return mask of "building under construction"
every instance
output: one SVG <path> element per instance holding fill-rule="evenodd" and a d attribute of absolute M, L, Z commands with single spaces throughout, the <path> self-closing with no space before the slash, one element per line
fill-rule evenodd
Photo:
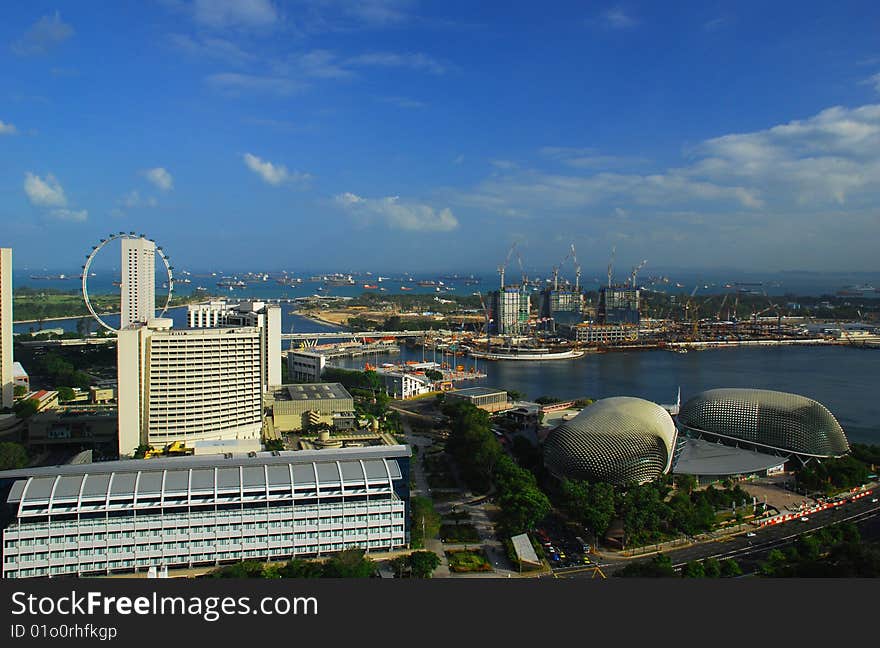
<path fill-rule="evenodd" d="M 514 286 L 505 286 L 497 291 L 489 292 L 489 332 L 501 335 L 522 335 L 527 334 L 531 308 L 530 295 L 525 286 L 516 285 Z"/>
<path fill-rule="evenodd" d="M 582 297 L 579 291 L 565 288 L 561 289 L 547 287 L 541 293 L 541 299 L 540 318 L 545 321 L 547 330 L 554 331 L 561 325 L 573 325 L 579 323 L 582 319 Z"/>
<path fill-rule="evenodd" d="M 609 286 L 600 288 L 597 311 L 597 319 L 599 324 L 631 324 L 638 325 L 640 320 L 639 290 L 630 286 Z"/>

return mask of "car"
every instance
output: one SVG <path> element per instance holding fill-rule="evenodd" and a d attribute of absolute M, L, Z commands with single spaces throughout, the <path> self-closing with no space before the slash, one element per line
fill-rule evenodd
<path fill-rule="evenodd" d="M 590 560 L 589 556 L 584 555 L 582 558 L 582 562 L 585 564 L 590 564 L 591 562 L 591 558 Z"/>
<path fill-rule="evenodd" d="M 746 535 L 746 537 L 755 537 L 756 535 L 756 533 L 752 532 L 748 532 Z"/>
<path fill-rule="evenodd" d="M 800 518 L 799 518 L 801 522 L 805 522 L 803 523 L 809 522 L 809 517 L 802 517 Z"/>
<path fill-rule="evenodd" d="M 871 503 L 878 503 L 878 498 L 872 498 Z"/>
<path fill-rule="evenodd" d="M 562 551 L 560 551 L 559 554 L 560 558 L 565 559 L 567 558 L 567 555 Z"/>

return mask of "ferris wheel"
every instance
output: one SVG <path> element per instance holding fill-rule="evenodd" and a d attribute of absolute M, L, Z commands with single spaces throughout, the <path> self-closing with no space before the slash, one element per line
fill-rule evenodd
<path fill-rule="evenodd" d="M 88 282 L 91 266 L 97 255 L 108 245 L 115 241 L 125 239 L 142 239 L 156 243 L 144 235 L 133 232 L 112 233 L 106 238 L 102 238 L 98 244 L 92 247 L 91 251 L 86 256 L 86 261 L 82 268 L 82 295 L 87 308 L 96 321 L 107 330 L 115 333 L 119 330 L 114 328 L 101 318 L 92 305 L 89 297 Z M 168 281 L 164 285 L 167 289 L 164 304 L 159 314 L 161 318 L 167 311 L 173 294 L 173 267 L 163 248 L 156 245 L 156 253 L 164 265 Z"/>

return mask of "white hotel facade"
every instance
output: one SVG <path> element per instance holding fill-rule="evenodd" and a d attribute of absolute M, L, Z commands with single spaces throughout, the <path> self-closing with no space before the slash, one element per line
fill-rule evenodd
<path fill-rule="evenodd" d="M 148 571 L 152 567 L 198 569 L 249 559 L 267 561 L 317 557 L 356 546 L 372 552 L 400 549 L 408 546 L 409 446 L 380 446 L 376 447 L 255 453 L 250 455 L 133 460 L 36 468 L 0 472 L 0 487 L 11 522 L 3 529 L 2 572 L 4 579 L 69 575 L 91 576 Z"/>
<path fill-rule="evenodd" d="M 144 324 L 133 324 L 119 331 L 117 344 L 118 376 L 119 457 L 131 456 L 140 444 L 163 446 L 176 441 L 190 442 L 203 440 L 260 439 L 262 427 L 262 400 L 265 366 L 265 342 L 262 327 L 246 327 L 195 329 L 173 329 L 171 319 L 155 318 Z"/>

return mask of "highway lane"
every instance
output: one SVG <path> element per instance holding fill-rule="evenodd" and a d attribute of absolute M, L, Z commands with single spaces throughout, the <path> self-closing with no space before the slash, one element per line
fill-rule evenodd
<path fill-rule="evenodd" d="M 810 514 L 806 522 L 797 519 L 776 525 L 753 530 L 754 536 L 749 538 L 745 533 L 713 541 L 664 552 L 672 561 L 674 567 L 678 568 L 690 561 L 711 558 L 722 560 L 728 558 L 738 559 L 747 572 L 774 549 L 794 542 L 801 535 L 830 525 L 848 521 L 859 524 L 861 531 L 870 539 L 880 539 L 880 503 L 871 501 L 878 495 L 876 490 L 874 495 L 847 503 L 842 506 Z M 607 576 L 629 564 L 633 560 L 601 560 L 597 562 Z M 557 570 L 556 577 L 591 578 L 592 572 L 578 569 Z M 638 560 L 650 560 L 651 556 Z"/>

